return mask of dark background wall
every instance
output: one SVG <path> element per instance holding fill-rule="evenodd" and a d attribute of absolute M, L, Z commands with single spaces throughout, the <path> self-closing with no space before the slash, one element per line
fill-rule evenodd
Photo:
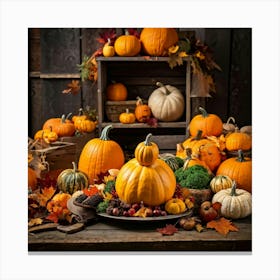
<path fill-rule="evenodd" d="M 100 45 L 96 39 L 105 29 L 93 28 L 31 28 L 29 32 L 29 66 L 28 117 L 29 129 L 28 133 L 31 137 L 40 128 L 47 118 L 60 116 L 70 112 L 77 113 L 78 109 L 87 105 L 97 109 L 97 85 L 89 81 L 83 82 L 80 95 L 65 95 L 61 92 L 72 79 L 80 79 L 77 64 L 80 64 L 84 55 L 90 56 Z M 225 122 L 230 115 L 234 117 L 239 126 L 251 124 L 252 118 L 252 54 L 252 32 L 250 28 L 182 28 L 178 30 L 195 32 L 197 38 L 208 45 L 213 50 L 215 60 L 223 72 L 215 71 L 216 93 L 211 97 L 203 100 L 206 108 L 209 112 L 218 114 Z M 117 28 L 117 33 L 121 34 L 122 30 Z M 196 114 L 195 110 L 191 113 Z"/>

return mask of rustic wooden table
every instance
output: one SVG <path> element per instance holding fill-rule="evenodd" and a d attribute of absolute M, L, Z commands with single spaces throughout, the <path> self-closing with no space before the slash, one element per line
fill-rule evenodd
<path fill-rule="evenodd" d="M 29 252 L 37 251 L 161 251 L 206 251 L 204 252 L 223 251 L 250 252 L 252 249 L 252 227 L 250 218 L 234 221 L 234 224 L 239 228 L 239 232 L 231 232 L 225 237 L 215 231 L 209 229 L 199 234 L 196 230 L 188 231 L 181 229 L 173 235 L 169 236 L 164 236 L 160 233 L 156 231 L 157 228 L 165 226 L 168 222 L 163 223 L 149 223 L 145 224 L 141 223 L 122 222 L 103 219 L 102 218 L 96 222 L 87 226 L 81 231 L 75 233 L 69 234 L 64 233 L 57 230 L 41 232 L 29 234 L 28 239 L 28 246 Z"/>

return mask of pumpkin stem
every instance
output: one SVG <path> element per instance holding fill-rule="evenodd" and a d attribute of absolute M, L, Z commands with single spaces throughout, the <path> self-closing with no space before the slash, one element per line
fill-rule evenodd
<path fill-rule="evenodd" d="M 232 196 L 236 196 L 236 183 L 234 180 L 233 182 L 230 195 Z"/>
<path fill-rule="evenodd" d="M 238 154 L 237 161 L 242 162 L 246 161 L 245 160 L 243 152 L 240 148 L 238 151 Z"/>
<path fill-rule="evenodd" d="M 65 115 L 64 113 L 61 117 L 61 123 L 65 123 L 66 119 Z"/>
<path fill-rule="evenodd" d="M 179 152 L 183 152 L 184 148 L 182 144 L 183 143 L 177 143 L 176 147 L 176 151 Z"/>
<path fill-rule="evenodd" d="M 105 141 L 110 140 L 109 136 L 108 135 L 109 131 L 114 127 L 111 125 L 109 125 L 105 127 L 104 128 L 101 133 L 100 139 Z"/>
<path fill-rule="evenodd" d="M 202 130 L 198 130 L 196 135 L 192 140 L 192 141 L 196 140 L 200 140 L 203 132 Z"/>
<path fill-rule="evenodd" d="M 203 107 L 200 107 L 198 108 L 204 118 L 208 117 L 208 113 L 207 112 Z"/>
<path fill-rule="evenodd" d="M 227 120 L 226 124 L 228 125 L 230 122 L 231 120 L 234 125 L 235 123 L 235 119 L 233 117 L 229 117 Z"/>
<path fill-rule="evenodd" d="M 126 113 L 129 114 L 129 108 L 126 108 Z"/>
<path fill-rule="evenodd" d="M 141 97 L 137 96 L 136 100 L 137 98 L 136 105 L 136 106 L 141 105 L 143 105 L 143 101 Z"/>
<path fill-rule="evenodd" d="M 69 118 L 73 115 L 71 111 L 68 115 L 67 113 L 66 120 L 71 119 Z"/>
<path fill-rule="evenodd" d="M 75 162 L 72 162 L 73 170 L 73 172 L 77 172 L 77 166 Z"/>
<path fill-rule="evenodd" d="M 83 114 L 83 108 L 80 108 L 78 114 L 80 116 L 84 115 Z"/>
<path fill-rule="evenodd" d="M 145 142 L 144 140 L 144 144 L 147 146 L 150 146 L 151 144 L 150 137 L 151 139 L 152 133 L 149 133 L 146 137 Z"/>
<path fill-rule="evenodd" d="M 158 82 L 155 84 L 159 87 L 160 87 L 164 88 L 165 92 L 165 95 L 169 95 L 171 93 L 168 89 L 163 83 L 159 82 Z"/>
<path fill-rule="evenodd" d="M 186 151 L 187 159 L 192 157 L 192 149 L 191 148 L 187 148 Z"/>

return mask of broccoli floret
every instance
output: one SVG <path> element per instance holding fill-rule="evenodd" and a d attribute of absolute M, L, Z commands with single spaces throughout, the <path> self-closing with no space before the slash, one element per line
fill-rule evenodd
<path fill-rule="evenodd" d="M 211 179 L 211 177 L 207 170 L 207 169 L 200 165 L 195 165 L 190 167 L 185 170 L 182 167 L 175 171 L 175 175 L 177 183 L 184 187 L 195 189 L 205 189 L 209 188 L 209 183 Z"/>
<path fill-rule="evenodd" d="M 100 202 L 97 207 L 96 211 L 99 213 L 103 213 L 107 211 L 106 210 L 109 205 L 109 200 L 105 200 L 105 201 Z"/>

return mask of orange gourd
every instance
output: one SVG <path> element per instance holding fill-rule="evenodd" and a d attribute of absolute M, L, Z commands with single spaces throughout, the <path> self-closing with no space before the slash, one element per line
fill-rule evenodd
<path fill-rule="evenodd" d="M 111 169 L 120 169 L 125 162 L 124 153 L 121 147 L 118 143 L 114 141 L 109 139 L 108 132 L 112 129 L 112 125 L 107 125 L 102 131 L 100 138 L 95 138 L 88 141 L 81 152 L 78 165 L 78 169 L 83 172 L 86 173 L 89 179 L 89 184 L 93 184 L 95 179 L 98 179 L 98 175 L 102 172 L 104 173 Z"/>
<path fill-rule="evenodd" d="M 151 116 L 151 110 L 149 106 L 143 103 L 143 100 L 139 97 L 137 97 L 136 105 L 135 110 L 135 116 L 138 122 L 146 122 Z"/>
<path fill-rule="evenodd" d="M 127 203 L 140 203 L 142 202 L 146 205 L 152 206 L 161 205 L 173 197 L 176 186 L 176 179 L 172 170 L 162 159 L 156 158 L 157 149 L 149 147 L 148 146 L 149 152 L 142 156 L 140 162 L 136 159 L 140 157 L 138 153 L 145 153 L 146 145 L 140 143 L 143 150 L 135 151 L 137 158 L 132 159 L 122 166 L 118 174 L 115 185 L 116 191 L 121 200 Z M 141 163 L 147 164 L 148 162 L 152 163 L 149 165 L 142 165 Z M 149 155 L 151 151 L 153 155 Z"/>
<path fill-rule="evenodd" d="M 113 83 L 108 85 L 106 90 L 106 94 L 107 100 L 112 101 L 124 101 L 127 99 L 127 95 L 128 95 L 127 89 L 125 85 L 121 83 L 115 83 L 115 82 Z"/>
<path fill-rule="evenodd" d="M 252 138 L 249 134 L 242 132 L 239 131 L 241 130 L 235 129 L 235 131 L 230 134 L 226 137 L 226 149 L 229 151 L 236 151 L 240 149 L 244 151 L 250 150 L 252 146 Z"/>
<path fill-rule="evenodd" d="M 119 119 L 120 122 L 124 124 L 130 124 L 135 122 L 136 120 L 135 114 L 131 112 L 130 113 L 128 108 L 126 108 L 126 111 L 120 114 Z"/>
<path fill-rule="evenodd" d="M 215 114 L 208 114 L 206 110 L 204 108 L 200 107 L 199 106 L 199 111 L 202 113 L 193 117 L 190 122 L 189 127 L 189 131 L 191 136 L 195 136 L 196 135 L 198 130 L 202 130 L 202 137 L 211 136 L 219 136 L 222 134 L 223 128 L 223 123 L 219 116 Z"/>
<path fill-rule="evenodd" d="M 229 158 L 222 162 L 218 168 L 216 174 L 217 175 L 226 175 L 236 182 L 238 188 L 244 189 L 251 193 L 252 191 L 252 162 L 251 158 L 247 157 L 244 157 L 242 150 L 238 150 L 238 155 L 237 157 Z"/>
<path fill-rule="evenodd" d="M 166 56 L 168 53 L 168 48 L 176 44 L 179 40 L 177 32 L 174 28 L 143 28 L 140 35 L 140 39 L 142 46 L 142 48 L 143 52 L 151 56 Z"/>
<path fill-rule="evenodd" d="M 139 54 L 141 49 L 141 45 L 140 41 L 137 37 L 133 35 L 129 35 L 127 32 L 125 35 L 121 35 L 121 36 L 117 38 L 114 44 L 115 52 L 120 56 L 125 56 L 130 57 L 135 56 Z"/>
<path fill-rule="evenodd" d="M 153 134 L 149 133 L 146 138 L 144 142 L 138 144 L 136 148 L 134 153 L 135 155 L 135 157 L 140 164 L 144 166 L 148 166 L 152 164 L 158 157 L 159 155 L 159 151 L 158 147 L 155 143 L 150 141 L 150 139 L 152 135 Z"/>

